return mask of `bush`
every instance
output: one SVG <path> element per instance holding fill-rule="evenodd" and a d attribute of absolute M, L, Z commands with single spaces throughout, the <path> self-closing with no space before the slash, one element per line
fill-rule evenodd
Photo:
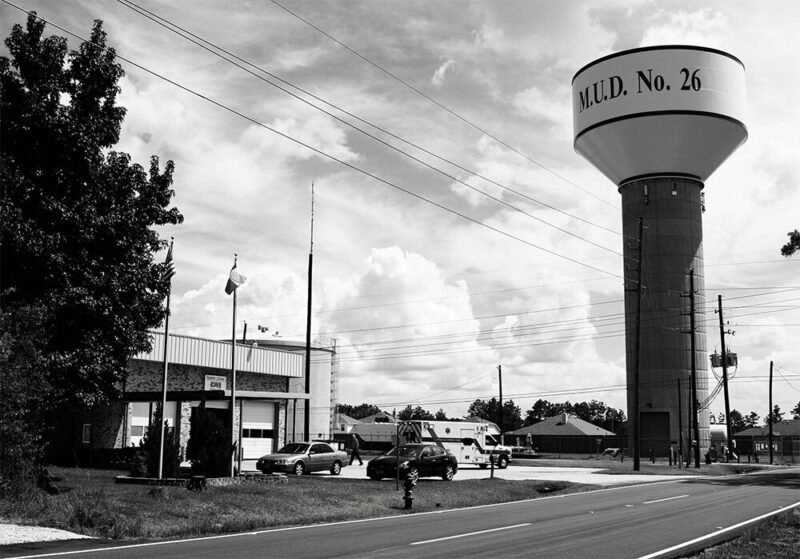
<path fill-rule="evenodd" d="M 158 477 L 159 447 L 159 441 L 161 437 L 160 420 L 162 416 L 160 403 L 156 408 L 155 420 L 148 425 L 141 442 L 138 450 L 129 464 L 131 477 Z M 175 429 L 168 426 L 165 421 L 163 430 L 164 436 L 162 470 L 162 477 L 178 477 L 180 463 L 180 452 L 179 443 L 176 439 Z"/>
<path fill-rule="evenodd" d="M 129 466 L 129 472 L 131 477 L 148 477 L 148 468 L 147 464 L 148 456 L 143 452 L 136 452 L 130 461 Z"/>
<path fill-rule="evenodd" d="M 229 474 L 232 455 L 232 449 L 230 445 L 230 434 L 224 423 L 218 419 L 214 413 L 202 407 L 194 408 L 191 420 L 191 434 L 187 446 L 187 458 L 192 462 L 192 474 L 210 476 L 225 476 Z"/>

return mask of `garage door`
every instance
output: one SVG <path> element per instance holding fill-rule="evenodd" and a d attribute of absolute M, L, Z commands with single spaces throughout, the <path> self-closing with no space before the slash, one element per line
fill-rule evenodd
<path fill-rule="evenodd" d="M 131 412 L 131 421 L 129 431 L 130 435 L 129 442 L 130 445 L 138 447 L 140 444 L 146 431 L 152 420 L 151 414 L 155 413 L 158 402 L 133 402 L 129 404 Z M 176 423 L 177 411 L 177 402 L 173 402 L 167 401 L 165 411 L 165 419 L 169 427 L 173 427 Z"/>
<path fill-rule="evenodd" d="M 275 404 L 270 402 L 242 400 L 242 438 L 243 460 L 256 459 L 265 454 L 273 452 Z"/>

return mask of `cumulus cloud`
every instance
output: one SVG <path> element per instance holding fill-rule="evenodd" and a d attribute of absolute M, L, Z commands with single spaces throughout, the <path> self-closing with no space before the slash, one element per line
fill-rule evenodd
<path fill-rule="evenodd" d="M 691 44 L 709 47 L 724 48 L 725 36 L 729 29 L 727 18 L 719 11 L 705 8 L 691 12 L 683 11 L 672 12 L 660 9 L 651 19 L 652 23 L 642 38 L 640 46 L 648 46 L 664 44 Z"/>

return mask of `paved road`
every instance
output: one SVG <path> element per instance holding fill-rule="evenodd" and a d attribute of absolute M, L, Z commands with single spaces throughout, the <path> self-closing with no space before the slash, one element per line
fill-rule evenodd
<path fill-rule="evenodd" d="M 675 556 L 682 544 L 717 534 L 717 539 L 723 538 L 739 525 L 787 507 L 800 506 L 800 469 L 743 476 L 679 480 L 637 486 L 615 487 L 592 492 L 474 508 L 287 529 L 279 529 L 233 535 L 117 547 L 103 546 L 92 552 L 83 544 L 79 553 L 86 557 L 142 558 L 161 557 L 198 559 L 222 557 L 229 559 L 250 557 L 291 558 L 376 557 L 387 558 L 415 556 L 446 557 L 572 557 L 613 558 Z"/>

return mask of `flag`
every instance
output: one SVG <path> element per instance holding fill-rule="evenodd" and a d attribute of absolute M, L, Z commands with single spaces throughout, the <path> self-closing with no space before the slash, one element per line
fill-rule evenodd
<path fill-rule="evenodd" d="M 242 275 L 236 270 L 237 266 L 235 262 L 231 269 L 229 277 L 225 289 L 226 294 L 230 295 L 241 285 L 246 281 L 246 277 Z"/>
<path fill-rule="evenodd" d="M 168 252 L 166 256 L 165 263 L 166 268 L 164 276 L 167 281 L 171 281 L 172 278 L 175 274 L 175 268 L 173 258 L 173 246 L 171 242 Z"/>

